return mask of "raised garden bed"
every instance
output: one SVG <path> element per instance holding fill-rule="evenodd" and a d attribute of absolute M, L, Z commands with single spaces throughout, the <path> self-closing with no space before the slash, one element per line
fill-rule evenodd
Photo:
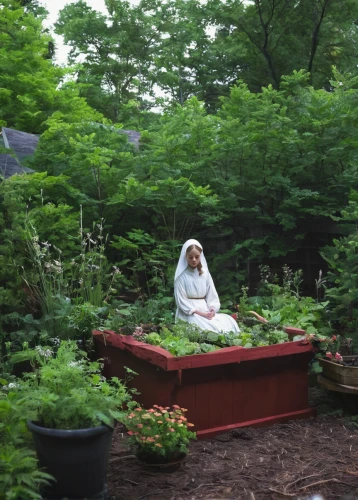
<path fill-rule="evenodd" d="M 156 404 L 163 406 L 179 405 L 188 409 L 188 419 L 194 423 L 198 438 L 205 438 L 234 428 L 252 426 L 262 426 L 293 419 L 309 417 L 315 415 L 315 410 L 308 407 L 308 364 L 314 355 L 314 349 L 311 344 L 304 344 L 300 341 L 247 349 L 239 347 L 228 347 L 209 353 L 178 357 L 172 355 L 164 349 L 136 341 L 133 337 L 120 335 L 110 331 L 93 331 L 97 356 L 104 359 L 104 376 L 124 378 L 127 367 L 137 372 L 131 383 L 140 393 L 135 399 L 146 407 Z"/>
<path fill-rule="evenodd" d="M 347 386 L 354 386 L 358 388 L 358 366 L 356 365 L 358 356 L 343 356 L 343 362 L 346 364 L 341 364 L 336 362 L 325 359 L 319 359 L 319 362 L 322 368 L 322 375 L 326 378 Z"/>

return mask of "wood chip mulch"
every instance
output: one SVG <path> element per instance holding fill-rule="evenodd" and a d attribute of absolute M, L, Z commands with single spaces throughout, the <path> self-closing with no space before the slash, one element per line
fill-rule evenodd
<path fill-rule="evenodd" d="M 330 414 L 321 414 L 316 419 L 298 420 L 263 428 L 251 428 L 239 429 L 219 435 L 210 440 L 196 441 L 190 445 L 190 453 L 178 471 L 170 473 L 150 470 L 143 467 L 131 453 L 126 442 L 126 437 L 120 428 L 116 429 L 109 465 L 108 482 L 110 500 L 162 500 L 227 499 L 259 500 L 270 499 L 326 500 L 335 499 L 353 500 L 358 498 L 358 429 L 344 417 L 338 417 L 332 410 Z M 318 391 L 320 405 L 325 395 L 325 391 Z"/>

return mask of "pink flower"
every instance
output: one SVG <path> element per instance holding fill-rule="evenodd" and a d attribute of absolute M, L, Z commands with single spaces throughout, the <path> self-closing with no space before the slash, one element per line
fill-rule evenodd
<path fill-rule="evenodd" d="M 173 405 L 173 408 L 175 409 L 179 409 L 181 408 L 177 405 Z"/>
<path fill-rule="evenodd" d="M 331 352 L 326 352 L 325 355 L 327 358 L 331 359 L 333 356 Z"/>
<path fill-rule="evenodd" d="M 131 436 L 135 434 L 134 433 L 133 431 L 128 431 L 127 434 Z"/>
<path fill-rule="evenodd" d="M 149 437 L 147 437 L 146 441 L 149 442 L 154 442 L 155 440 L 153 438 Z"/>
<path fill-rule="evenodd" d="M 169 418 L 164 419 L 168 422 L 171 422 L 173 420 Z"/>
<path fill-rule="evenodd" d="M 334 334 L 331 338 L 332 341 L 335 341 L 337 338 Z"/>
<path fill-rule="evenodd" d="M 162 415 L 161 413 L 155 412 L 154 415 L 158 417 Z"/>
<path fill-rule="evenodd" d="M 186 425 L 190 427 L 193 427 L 195 425 L 191 423 L 187 423 Z"/>
<path fill-rule="evenodd" d="M 142 408 L 139 407 L 134 410 L 136 411 L 142 411 Z"/>
<path fill-rule="evenodd" d="M 175 429 L 173 428 L 169 428 L 170 433 L 171 432 L 175 432 Z"/>
<path fill-rule="evenodd" d="M 155 410 L 151 408 L 152 409 L 147 410 L 148 413 L 154 413 L 155 411 Z"/>
<path fill-rule="evenodd" d="M 335 359 L 341 361 L 343 360 L 343 357 L 337 352 L 335 355 Z"/>
<path fill-rule="evenodd" d="M 141 424 L 137 424 L 138 429 L 139 428 L 143 428 L 143 425 Z"/>

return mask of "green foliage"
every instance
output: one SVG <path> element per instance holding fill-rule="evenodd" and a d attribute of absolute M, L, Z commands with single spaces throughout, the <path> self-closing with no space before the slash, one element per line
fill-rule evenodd
<path fill-rule="evenodd" d="M 145 461 L 146 458 L 157 457 L 158 463 L 160 463 L 160 457 L 164 457 L 168 461 L 178 458 L 178 453 L 187 453 L 190 440 L 195 439 L 196 435 L 188 429 L 194 425 L 188 422 L 184 414 L 187 410 L 176 405 L 171 408 L 154 405 L 153 408 L 146 410 L 139 407 L 135 408 L 132 412 L 128 413 L 122 421 L 128 429 L 129 438 L 129 442 L 135 449 L 137 456 Z"/>
<path fill-rule="evenodd" d="M 108 317 L 105 321 L 104 327 L 118 332 L 123 332 L 123 328 L 131 334 L 132 334 L 136 327 L 143 325 L 153 325 L 158 326 L 172 323 L 174 314 L 174 301 L 173 297 L 162 297 L 158 296 L 157 298 L 148 299 L 147 301 L 138 300 L 133 303 L 129 303 L 113 301 Z"/>
<path fill-rule="evenodd" d="M 283 343 L 289 341 L 289 337 L 279 326 L 262 323 L 256 320 L 252 320 L 249 325 L 239 321 L 240 332 L 230 332 L 220 333 L 202 330 L 195 325 L 180 321 L 173 325 L 161 328 L 159 333 L 153 332 L 146 335 L 140 335 L 138 339 L 150 344 L 159 346 L 167 350 L 172 354 L 176 356 L 182 356 L 203 353 L 212 352 L 220 348 L 235 346 L 239 346 L 247 348 Z"/>
<path fill-rule="evenodd" d="M 38 464 L 35 453 L 31 447 L 31 437 L 26 426 L 27 417 L 31 412 L 31 408 L 27 401 L 22 398 L 18 390 L 18 382 L 1 380 L 2 387 L 0 391 L 0 500 L 16 500 L 20 498 L 29 499 L 40 500 L 41 498 L 39 491 L 40 486 L 48 483 L 53 478 L 46 473 L 38 470 Z"/>
<path fill-rule="evenodd" d="M 30 359 L 33 364 L 35 371 L 27 375 L 18 388 L 23 398 L 32 409 L 29 418 L 39 422 L 43 427 L 62 429 L 79 429 L 97 426 L 103 424 L 113 426 L 115 420 L 122 418 L 124 414 L 123 406 L 131 401 L 131 396 L 124 384 L 118 378 L 113 378 L 108 383 L 101 375 L 101 364 L 97 362 L 91 362 L 85 357 L 85 353 L 80 351 L 76 343 L 72 341 L 61 341 L 55 356 L 52 350 L 47 347 L 41 347 L 15 354 L 13 358 L 13 362 Z"/>
<path fill-rule="evenodd" d="M 39 487 L 49 483 L 53 478 L 48 474 L 37 469 L 37 460 L 34 452 L 26 448 L 21 448 L 17 449 L 11 445 L 6 445 L 1 448 L 0 455 L 0 500 L 11 500 L 26 499 L 41 500 L 41 496 L 39 492 Z"/>
<path fill-rule="evenodd" d="M 218 348 L 212 345 L 207 342 L 207 332 L 203 331 L 195 325 L 180 321 L 174 325 L 171 325 L 170 328 L 164 327 L 160 330 L 160 334 L 154 332 L 146 335 L 142 340 L 150 344 L 157 345 L 167 350 L 175 356 L 182 356 L 202 353 L 215 351 Z"/>
<path fill-rule="evenodd" d="M 358 193 L 351 190 L 348 206 L 341 212 L 341 216 L 336 218 L 347 235 L 333 241 L 333 245 L 324 247 L 321 252 L 322 257 L 328 262 L 329 268 L 328 281 L 329 285 L 326 290 L 326 295 L 332 301 L 333 315 L 334 319 L 338 319 L 341 321 L 352 321 L 353 317 L 353 309 L 356 309 L 358 304 L 358 234 L 357 230 L 358 210 Z"/>
<path fill-rule="evenodd" d="M 126 238 L 114 235 L 114 239 L 111 243 L 112 247 L 117 250 L 122 259 L 115 264 L 121 269 L 125 266 L 125 271 L 122 275 L 122 281 L 128 290 L 136 292 L 140 295 L 149 297 L 154 296 L 158 299 L 172 295 L 174 272 L 175 268 L 178 243 L 177 241 L 158 241 L 155 237 L 140 229 L 134 229 L 128 232 Z"/>
<path fill-rule="evenodd" d="M 284 326 L 290 326 L 303 329 L 309 334 L 314 334 L 319 332 L 325 334 L 329 334 L 331 330 L 326 311 L 329 305 L 329 301 L 324 301 L 320 302 L 310 297 L 301 295 L 300 287 L 302 283 L 302 271 L 300 270 L 293 272 L 286 264 L 283 268 L 282 285 L 277 283 L 278 277 L 272 275 L 268 266 L 261 266 L 262 280 L 261 282 L 263 286 L 262 290 L 263 298 L 261 304 L 256 304 L 255 310 L 272 324 L 280 324 Z"/>

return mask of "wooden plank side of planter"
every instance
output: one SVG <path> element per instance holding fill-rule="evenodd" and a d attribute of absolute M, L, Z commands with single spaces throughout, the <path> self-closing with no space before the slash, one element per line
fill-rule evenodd
<path fill-rule="evenodd" d="M 94 331 L 93 335 L 96 341 L 111 345 L 130 352 L 135 356 L 139 358 L 144 359 L 149 362 L 166 370 L 167 371 L 168 359 L 175 357 L 163 348 L 136 341 L 132 336 L 127 336 L 121 335 L 109 330 L 102 331 L 104 332 Z"/>
<path fill-rule="evenodd" d="M 167 361 L 171 366 L 159 366 L 156 361 L 142 345 L 115 340 L 118 345 L 104 344 L 103 335 L 94 335 L 97 354 L 105 360 L 105 376 L 115 376 L 123 378 L 126 365 L 139 374 L 130 382 L 141 394 L 134 399 L 148 408 L 154 404 L 169 406 L 175 404 L 188 409 L 188 418 L 194 425 L 199 437 L 208 437 L 216 433 L 232 428 L 253 425 L 264 425 L 293 418 L 302 418 L 315 412 L 308 407 L 308 364 L 315 353 L 311 345 L 302 345 L 298 342 L 248 349 L 228 348 L 235 350 L 234 362 L 230 361 L 230 355 L 210 357 L 211 353 L 180 358 L 178 363 L 172 363 L 173 358 L 167 357 Z M 216 365 L 204 362 L 201 366 L 198 361 L 204 358 L 216 359 Z M 195 358 L 188 363 L 185 358 Z M 130 350 L 133 346 L 139 349 Z"/>
<path fill-rule="evenodd" d="M 154 404 L 166 406 L 173 404 L 171 396 L 174 387 L 180 383 L 178 372 L 168 372 L 140 358 L 125 350 L 109 344 L 106 345 L 95 337 L 96 354 L 104 360 L 104 366 L 103 373 L 106 378 L 117 377 L 121 379 L 126 379 L 126 366 L 137 373 L 127 383 L 128 386 L 137 390 L 140 393 L 132 398 L 148 409 Z"/>
<path fill-rule="evenodd" d="M 324 376 L 341 384 L 349 386 L 358 386 L 358 367 L 342 365 L 325 359 L 320 358 L 319 361 L 320 365 L 322 368 L 322 373 Z M 350 358 L 349 356 L 345 357 L 344 355 L 343 359 Z"/>
<path fill-rule="evenodd" d="M 224 426 L 220 426 L 215 428 L 207 429 L 201 431 L 197 431 L 197 439 L 208 439 L 220 433 L 227 432 L 238 428 L 251 427 L 262 427 L 269 426 L 275 424 L 297 419 L 302 419 L 316 416 L 316 409 L 309 408 L 301 411 L 292 412 L 280 415 L 276 415 L 265 418 L 242 422 Z"/>
<path fill-rule="evenodd" d="M 170 371 L 213 366 L 225 364 L 236 363 L 250 360 L 261 359 L 272 357 L 286 356 L 290 354 L 299 354 L 303 352 L 311 352 L 313 348 L 311 344 L 302 344 L 303 341 L 289 342 L 267 346 L 250 348 L 246 348 L 236 346 L 224 348 L 214 352 L 185 356 L 174 356 L 160 347 L 150 345 L 136 341 L 132 336 L 122 336 L 106 329 L 103 333 L 98 331 L 92 332 L 96 340 L 118 346 L 120 349 L 124 349 L 136 356 L 164 369 Z"/>
<path fill-rule="evenodd" d="M 202 431 L 206 429 L 218 428 L 222 425 L 234 425 L 261 419 L 268 419 L 276 415 L 285 415 L 308 410 L 308 364 L 314 353 L 305 351 L 299 356 L 293 355 L 277 358 L 266 358 L 259 360 L 251 360 L 240 363 L 183 370 L 181 384 L 176 387 L 174 397 L 175 403 L 189 409 L 188 414 L 196 429 Z"/>

